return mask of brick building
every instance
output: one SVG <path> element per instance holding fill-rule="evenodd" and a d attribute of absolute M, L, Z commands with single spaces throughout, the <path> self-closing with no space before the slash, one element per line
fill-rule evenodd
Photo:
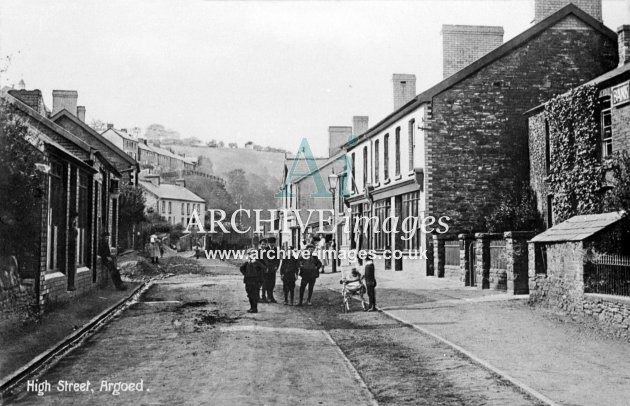
<path fill-rule="evenodd" d="M 13 90 L 3 97 L 17 109 L 32 138 L 33 145 L 42 152 L 42 164 L 47 168 L 45 180 L 41 216 L 41 234 L 35 237 L 40 241 L 40 260 L 38 264 L 27 264 L 22 275 L 32 279 L 33 289 L 42 307 L 51 302 L 68 300 L 76 296 L 95 290 L 102 283 L 107 283 L 109 275 L 100 268 L 98 257 L 99 237 L 103 231 L 110 231 L 110 244 L 115 245 L 117 234 L 117 194 L 122 175 L 104 153 L 49 119 L 49 112 L 44 105 L 40 90 Z"/>
<path fill-rule="evenodd" d="M 609 70 L 617 64 L 616 34 L 602 24 L 600 15 L 593 16 L 572 4 L 559 8 L 569 2 L 553 1 L 556 11 L 516 37 L 485 54 L 473 55 L 476 60 L 462 69 L 445 67 L 444 73 L 456 72 L 431 88 L 417 95 L 371 128 L 354 143 L 344 146 L 355 165 L 357 192 L 349 197 L 354 219 L 364 216 L 383 218 L 394 216 L 449 217 L 449 233 L 482 231 L 484 216 L 500 202 L 500 191 L 508 190 L 516 181 L 528 179 L 528 135 L 527 121 L 523 114 L 531 107 Z M 363 247 L 381 251 L 394 248 L 408 252 L 414 249 L 426 249 L 431 256 L 431 239 L 417 237 L 409 241 L 402 241 L 402 233 L 371 233 Z M 404 257 L 396 261 L 387 261 L 376 265 L 390 269 L 418 269 L 432 275 L 432 258 L 414 260 Z M 484 27 L 477 31 L 490 30 L 493 41 L 500 35 L 500 29 Z M 471 30 L 458 29 L 466 41 Z M 458 41 L 450 36 L 445 46 Z M 447 29 L 442 31 L 455 36 L 455 32 Z"/>
<path fill-rule="evenodd" d="M 602 161 L 617 152 L 630 150 L 630 26 L 624 24 L 618 30 L 619 65 L 614 69 L 589 81 L 586 85 L 595 85 L 599 90 L 599 95 L 601 109 L 599 113 L 600 131 L 599 151 Z M 538 209 L 544 219 L 546 227 L 554 226 L 553 211 L 553 196 L 546 178 L 553 158 L 552 151 L 550 147 L 549 128 L 544 111 L 544 103 L 527 112 L 529 136 L 530 184 L 536 194 Z"/>

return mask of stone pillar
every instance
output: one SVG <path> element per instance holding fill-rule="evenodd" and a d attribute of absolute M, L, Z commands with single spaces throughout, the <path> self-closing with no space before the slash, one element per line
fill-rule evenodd
<path fill-rule="evenodd" d="M 480 289 L 489 289 L 490 285 L 489 282 L 490 260 L 490 239 L 491 234 L 485 233 L 476 233 L 475 238 L 476 262 L 475 267 L 477 286 Z"/>
<path fill-rule="evenodd" d="M 474 273 L 475 265 L 470 263 L 471 258 L 471 252 L 474 248 L 474 235 L 466 234 L 459 234 L 458 237 L 460 245 L 460 266 L 462 281 L 466 287 L 474 285 L 471 283 L 474 279 Z"/>
<path fill-rule="evenodd" d="M 434 263 L 434 259 L 433 240 L 429 234 L 425 234 L 424 237 L 426 245 L 426 252 L 427 256 L 426 265 L 426 276 L 435 276 Z"/>
<path fill-rule="evenodd" d="M 507 232 L 503 234 L 506 241 L 506 260 L 507 266 L 506 270 L 507 282 L 507 292 L 511 294 L 529 294 L 528 272 L 529 264 L 528 245 L 527 241 L 533 237 L 534 232 Z"/>
<path fill-rule="evenodd" d="M 444 277 L 445 249 L 444 251 L 444 240 L 440 238 L 439 234 L 432 235 L 433 243 L 433 254 L 434 268 L 435 276 L 442 278 Z"/>
<path fill-rule="evenodd" d="M 455 236 L 451 234 L 432 234 L 433 244 L 433 257 L 434 269 L 435 275 L 442 279 L 445 275 L 445 248 L 444 244 L 445 240 L 450 240 L 455 238 Z"/>

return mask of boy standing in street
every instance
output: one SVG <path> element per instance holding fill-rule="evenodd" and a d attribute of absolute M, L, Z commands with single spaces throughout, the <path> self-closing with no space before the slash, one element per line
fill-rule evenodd
<path fill-rule="evenodd" d="M 282 265 L 280 270 L 281 280 L 283 281 L 284 305 L 288 305 L 289 304 L 288 300 L 290 296 L 290 306 L 294 305 L 294 299 L 295 281 L 296 283 L 299 267 L 299 261 L 297 257 L 298 253 L 291 248 L 287 252 L 287 256 L 282 261 Z"/>
<path fill-rule="evenodd" d="M 311 244 L 307 246 L 308 255 L 300 260 L 300 273 L 301 275 L 300 294 L 298 306 L 303 306 L 303 299 L 306 288 L 308 287 L 308 291 L 307 304 L 308 306 L 312 305 L 311 301 L 313 290 L 316 280 L 319 276 L 319 271 L 323 265 L 315 253 L 315 246 Z"/>
<path fill-rule="evenodd" d="M 248 261 L 240 266 L 240 271 L 244 277 L 245 286 L 250 305 L 249 313 L 257 313 L 258 311 L 257 307 L 260 287 L 262 284 L 265 268 L 261 263 L 256 260 L 256 251 L 251 248 L 248 252 Z"/>

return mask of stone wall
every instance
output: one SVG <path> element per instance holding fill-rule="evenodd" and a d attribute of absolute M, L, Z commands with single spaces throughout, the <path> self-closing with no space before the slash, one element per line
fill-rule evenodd
<path fill-rule="evenodd" d="M 535 303 L 540 303 L 548 306 L 557 307 L 570 312 L 581 309 L 584 293 L 583 275 L 587 252 L 583 242 L 564 242 L 566 243 L 550 244 L 546 246 L 546 256 L 547 270 L 544 274 L 533 262 L 533 255 L 529 256 L 529 276 L 530 302 Z M 530 252 L 535 250 L 534 244 L 530 244 Z"/>
<path fill-rule="evenodd" d="M 541 249 L 540 244 L 529 243 L 529 277 L 530 303 L 560 309 L 568 313 L 586 316 L 594 318 L 604 330 L 612 332 L 618 336 L 630 338 L 630 297 L 624 297 L 609 295 L 584 293 L 584 271 L 589 250 L 589 246 L 582 242 L 547 243 L 546 248 L 546 259 L 535 253 Z"/>
<path fill-rule="evenodd" d="M 527 179 L 529 173 L 527 120 L 523 113 L 551 98 L 614 68 L 618 61 L 616 39 L 604 35 L 583 23 L 583 30 L 563 30 L 549 29 L 444 91 L 433 98 L 433 117 L 430 131 L 426 131 L 427 177 L 435 186 L 427 189 L 428 215 L 450 216 L 451 232 L 466 232 L 483 227 L 483 217 L 499 203 L 501 191 L 509 190 L 516 181 Z"/>
<path fill-rule="evenodd" d="M 624 337 L 630 339 L 630 298 L 607 295 L 595 294 L 584 294 L 582 310 L 585 315 L 590 316 L 597 320 L 604 329 L 611 332 L 620 337 Z"/>

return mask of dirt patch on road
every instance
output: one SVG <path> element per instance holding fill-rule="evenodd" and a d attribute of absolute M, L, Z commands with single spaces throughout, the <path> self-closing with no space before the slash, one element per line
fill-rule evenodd
<path fill-rule="evenodd" d="M 205 311 L 197 313 L 194 318 L 193 323 L 198 326 L 209 325 L 213 325 L 219 323 L 234 323 L 238 321 L 240 317 L 231 317 L 216 310 L 209 311 Z"/>

